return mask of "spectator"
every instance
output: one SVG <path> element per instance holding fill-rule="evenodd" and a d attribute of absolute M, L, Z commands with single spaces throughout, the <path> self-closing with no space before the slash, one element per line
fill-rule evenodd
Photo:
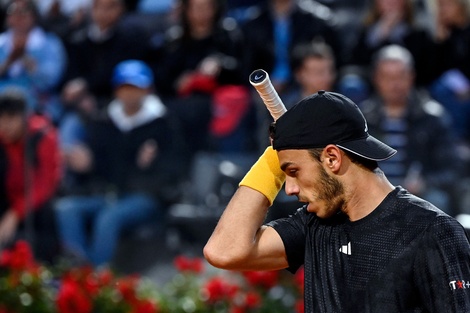
<path fill-rule="evenodd" d="M 175 192 L 180 174 L 186 171 L 184 155 L 181 151 L 181 141 L 172 118 L 165 106 L 152 91 L 153 77 L 151 70 L 144 62 L 136 60 L 126 60 L 116 66 L 113 78 L 116 98 L 108 105 L 106 114 L 91 123 L 88 128 L 86 145 L 77 145 L 66 157 L 67 166 L 77 172 L 90 174 L 89 189 L 85 194 L 64 196 L 57 201 L 56 210 L 61 240 L 66 252 L 79 257 L 97 266 L 111 263 L 120 237 L 124 231 L 134 229 L 143 223 L 154 220 L 163 221 L 166 206 Z M 87 232 L 87 225 L 91 226 L 91 233 Z"/>
<path fill-rule="evenodd" d="M 166 40 L 161 47 L 163 49 L 162 56 L 155 69 L 161 75 L 157 75 L 157 86 L 165 97 L 184 96 L 194 93 L 211 94 L 217 85 L 232 84 L 238 84 L 246 82 L 246 77 L 243 76 L 243 43 L 240 31 L 235 23 L 224 19 L 225 12 L 222 1 L 210 0 L 182 0 L 180 10 L 180 20 L 178 24 L 168 30 Z"/>
<path fill-rule="evenodd" d="M 152 36 L 161 40 L 163 39 L 165 33 L 170 26 L 174 24 L 177 8 L 179 1 L 175 0 L 161 0 L 157 1 L 149 0 L 140 0 L 137 5 L 136 10 L 132 15 L 134 19 L 138 19 L 140 23 L 144 25 Z"/>
<path fill-rule="evenodd" d="M 86 22 L 86 18 L 91 7 L 91 0 L 42 0 L 37 2 L 42 19 L 44 27 L 50 31 L 58 35 L 64 41 L 70 34 L 72 32 L 83 26 Z"/>
<path fill-rule="evenodd" d="M 450 113 L 453 119 L 453 127 L 460 139 L 468 145 L 470 141 L 470 63 L 469 57 L 470 49 L 469 43 L 470 39 L 470 4 L 468 1 L 456 0 L 437 0 L 436 5 L 435 46 L 433 68 L 436 71 L 433 76 L 436 80 L 431 84 L 430 89 L 431 94 L 434 98 L 442 103 Z"/>
<path fill-rule="evenodd" d="M 337 40 L 339 34 L 334 25 L 334 16 L 330 10 L 315 1 L 269 0 L 260 12 L 258 16 L 244 23 L 243 28 L 247 45 L 246 49 L 249 53 L 249 61 L 248 68 L 249 72 L 259 68 L 266 70 L 270 75 L 274 86 L 278 92 L 282 92 L 283 89 L 293 81 L 290 65 L 292 48 L 301 43 L 309 42 L 313 40 L 324 41 L 332 47 L 338 67 L 342 63 L 340 58 L 341 52 L 340 44 Z"/>
<path fill-rule="evenodd" d="M 285 105 L 289 108 L 302 99 L 307 96 L 315 93 L 321 90 L 330 91 L 334 91 L 336 79 L 336 63 L 334 53 L 329 44 L 313 42 L 299 45 L 293 49 L 291 65 L 295 81 L 293 85 L 283 92 L 281 96 Z"/>
<path fill-rule="evenodd" d="M 90 18 L 86 26 L 70 35 L 67 44 L 70 60 L 64 85 L 62 91 L 64 105 L 76 102 L 86 90 L 96 97 L 98 106 L 102 108 L 112 99 L 112 87 L 110 83 L 112 76 L 113 68 L 121 61 L 128 59 L 141 59 L 145 56 L 147 44 L 147 33 L 137 24 L 128 24 L 125 20 L 125 9 L 124 0 L 93 0 Z"/>
<path fill-rule="evenodd" d="M 67 103 L 68 111 L 62 116 L 59 127 L 59 139 L 61 152 L 66 159 L 69 154 L 74 153 L 75 147 L 86 142 L 87 136 L 87 128 L 92 119 L 97 115 L 96 108 L 97 108 L 96 99 L 86 88 L 83 81 L 77 80 L 68 87 L 74 92 L 77 91 L 76 98 Z M 61 186 L 61 192 L 67 193 L 73 190 L 77 191 L 82 186 L 83 180 L 86 180 L 87 175 L 74 172 L 70 168 L 66 166 L 64 175 Z"/>
<path fill-rule="evenodd" d="M 35 255 L 42 261 L 53 262 L 58 252 L 58 248 L 53 214 L 51 203 L 55 196 L 61 179 L 61 166 L 57 135 L 56 129 L 45 116 L 37 115 L 27 115 L 26 99 L 21 92 L 7 89 L 0 96 L 0 148 L 4 154 L 4 175 L 0 179 L 5 182 L 5 190 L 0 191 L 6 195 L 6 200 L 0 208 L 1 213 L 0 222 L 0 245 L 5 246 L 20 238 L 30 240 L 33 246 Z"/>
<path fill-rule="evenodd" d="M 37 111 L 49 114 L 56 121 L 60 113 L 60 106 L 57 100 L 58 93 L 57 88 L 63 76 L 67 60 L 66 53 L 61 41 L 56 35 L 46 32 L 39 24 L 39 16 L 38 11 L 33 0 L 11 0 L 7 8 L 7 30 L 0 34 L 0 71 L 1 81 L 0 86 L 16 86 L 21 87 L 29 93 L 30 106 Z"/>
<path fill-rule="evenodd" d="M 392 183 L 396 185 L 400 185 L 412 192 L 439 205 L 449 214 L 456 214 L 451 210 L 452 204 L 451 191 L 457 182 L 461 162 L 457 155 L 455 140 L 452 132 L 447 113 L 441 105 L 413 87 L 414 72 L 413 59 L 409 51 L 397 44 L 385 47 L 378 51 L 374 64 L 374 68 L 372 80 L 375 87 L 375 93 L 361 105 L 365 117 L 368 122 L 369 132 L 391 146 L 398 151 L 396 156 L 392 159 L 383 161 L 381 167 Z"/>
<path fill-rule="evenodd" d="M 234 113 L 236 117 L 232 116 L 234 126 L 238 125 L 249 105 L 248 80 L 245 75 L 243 36 L 233 19 L 224 19 L 225 10 L 222 1 L 212 0 L 182 0 L 179 10 L 179 23 L 168 30 L 166 39 L 159 49 L 155 47 L 161 57 L 154 62 L 157 80 L 156 85 L 162 96 L 166 97 L 169 107 L 174 110 L 183 122 L 192 153 L 200 150 L 209 149 L 208 139 L 212 115 L 212 111 L 221 111 L 226 108 L 219 109 L 218 104 L 225 106 L 232 96 L 238 97 Z M 213 103 L 214 98 L 222 100 Z M 237 136 L 243 139 L 245 136 Z"/>
<path fill-rule="evenodd" d="M 415 61 L 416 85 L 424 86 L 429 83 L 430 72 L 429 53 L 432 41 L 430 31 L 425 25 L 418 22 L 416 9 L 413 0 L 374 0 L 367 11 L 362 24 L 358 30 L 357 38 L 353 45 L 347 64 L 367 68 L 372 60 L 373 54 L 386 45 L 395 44 L 405 47 L 411 52 Z"/>
<path fill-rule="evenodd" d="M 123 0 L 93 0 L 91 14 L 85 26 L 72 33 L 66 41 L 70 60 L 61 94 L 61 99 L 64 110 L 60 123 L 61 143 L 63 150 L 83 139 L 84 125 L 90 117 L 96 114 L 107 105 L 113 96 L 111 81 L 113 69 L 119 62 L 128 59 L 143 59 L 146 53 L 147 36 L 144 30 L 136 24 L 128 24 L 125 19 L 126 13 Z M 71 178 L 68 174 L 66 185 Z"/>

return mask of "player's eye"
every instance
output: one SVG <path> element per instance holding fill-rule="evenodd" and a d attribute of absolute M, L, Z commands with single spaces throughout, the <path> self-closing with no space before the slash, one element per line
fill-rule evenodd
<path fill-rule="evenodd" d="M 288 169 L 286 172 L 287 175 L 294 177 L 297 173 L 297 169 Z"/>

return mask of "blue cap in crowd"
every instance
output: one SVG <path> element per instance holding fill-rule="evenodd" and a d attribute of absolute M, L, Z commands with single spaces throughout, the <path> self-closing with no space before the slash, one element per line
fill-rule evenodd
<path fill-rule="evenodd" d="M 114 87 L 126 84 L 135 86 L 142 89 L 149 88 L 153 83 L 154 78 L 152 71 L 149 66 L 145 63 L 139 60 L 127 60 L 118 64 L 114 69 L 112 81 Z"/>

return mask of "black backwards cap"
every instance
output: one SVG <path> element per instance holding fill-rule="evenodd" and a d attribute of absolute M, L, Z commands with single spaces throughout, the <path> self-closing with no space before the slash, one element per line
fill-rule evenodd
<path fill-rule="evenodd" d="M 277 150 L 322 148 L 330 144 L 334 144 L 340 148 L 367 159 L 378 161 L 386 160 L 394 155 L 397 151 L 369 134 L 366 120 L 359 108 L 352 100 L 341 94 L 322 90 L 305 98 L 300 101 L 285 113 L 272 126 L 273 149 Z"/>

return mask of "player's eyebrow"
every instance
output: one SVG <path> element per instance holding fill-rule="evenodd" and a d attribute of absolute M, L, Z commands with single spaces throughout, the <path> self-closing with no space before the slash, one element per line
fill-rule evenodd
<path fill-rule="evenodd" d="M 285 162 L 280 166 L 282 167 L 280 167 L 282 171 L 285 171 L 287 167 L 288 167 L 294 163 L 292 162 Z"/>

